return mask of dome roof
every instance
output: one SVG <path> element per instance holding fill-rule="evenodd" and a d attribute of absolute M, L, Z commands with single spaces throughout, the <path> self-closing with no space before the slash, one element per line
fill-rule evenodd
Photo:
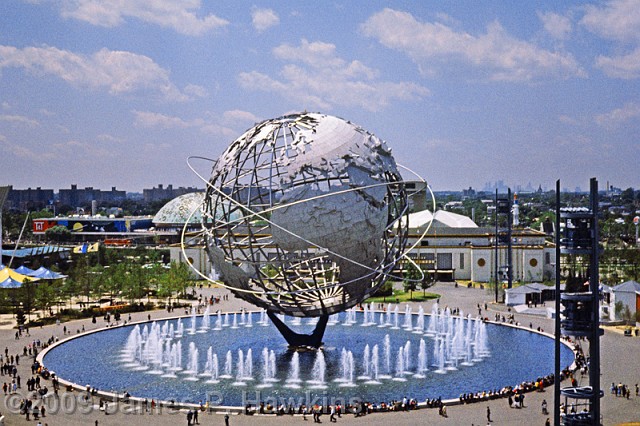
<path fill-rule="evenodd" d="M 177 197 L 170 201 L 161 208 L 153 218 L 154 225 L 183 224 L 189 220 L 189 223 L 201 223 L 202 219 L 201 212 L 201 207 L 204 200 L 204 193 L 198 192 L 193 193 L 188 193 Z"/>
<path fill-rule="evenodd" d="M 443 210 L 437 210 L 434 215 L 430 210 L 424 210 L 422 211 L 409 214 L 408 219 L 410 228 L 417 228 L 425 226 L 433 220 L 433 226 L 438 227 L 461 228 L 478 228 L 477 224 L 470 219 L 469 217 L 455 213 Z"/>

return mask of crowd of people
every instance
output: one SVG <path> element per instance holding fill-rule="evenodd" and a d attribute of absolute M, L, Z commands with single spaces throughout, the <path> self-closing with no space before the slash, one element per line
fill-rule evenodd
<path fill-rule="evenodd" d="M 611 384 L 611 394 L 617 397 L 621 397 L 623 398 L 630 399 L 631 393 L 631 388 L 625 384 L 619 382 L 616 386 L 615 382 Z M 635 387 L 635 393 L 636 397 L 640 396 L 640 389 L 638 384 L 636 382 Z"/>

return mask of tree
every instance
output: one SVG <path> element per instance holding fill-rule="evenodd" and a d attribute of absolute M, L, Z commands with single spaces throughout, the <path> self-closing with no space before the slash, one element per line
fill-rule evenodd
<path fill-rule="evenodd" d="M 70 230 L 63 226 L 57 225 L 49 228 L 45 231 L 45 235 L 48 240 L 58 242 L 64 242 L 70 240 L 72 235 Z"/>
<path fill-rule="evenodd" d="M 167 279 L 171 282 L 170 286 L 175 286 L 175 290 L 176 290 L 178 294 L 186 294 L 186 290 L 189 286 L 191 282 L 191 273 L 189 267 L 185 262 L 171 262 L 171 263 Z"/>
<path fill-rule="evenodd" d="M 420 283 L 420 286 L 423 291 L 423 294 L 426 298 L 426 290 L 434 285 L 435 283 L 433 276 L 427 273 L 424 273 L 424 276 Z"/>
<path fill-rule="evenodd" d="M 373 295 L 373 297 L 383 297 L 383 301 L 386 301 L 386 297 L 388 296 L 392 296 L 393 292 L 393 282 L 390 280 L 386 280 L 376 291 Z"/>
<path fill-rule="evenodd" d="M 19 326 L 24 325 L 26 321 L 26 318 L 23 310 L 22 309 L 18 309 L 16 312 L 16 321 Z"/>
<path fill-rule="evenodd" d="M 55 301 L 56 297 L 56 286 L 55 282 L 42 282 L 35 288 L 35 307 L 41 310 L 46 314 L 49 309 Z"/>
<path fill-rule="evenodd" d="M 403 280 L 404 290 L 410 292 L 410 300 L 412 300 L 412 292 L 416 290 L 418 283 L 421 282 L 423 275 L 419 268 L 415 264 L 414 262 L 405 262 L 403 270 Z"/>
<path fill-rule="evenodd" d="M 629 203 L 633 203 L 635 197 L 635 193 L 634 189 L 631 187 L 622 191 L 621 195 L 620 196 L 622 202 L 629 204 Z"/>

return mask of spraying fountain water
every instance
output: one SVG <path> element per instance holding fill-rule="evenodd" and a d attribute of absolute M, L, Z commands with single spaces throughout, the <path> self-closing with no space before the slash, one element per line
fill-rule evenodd
<path fill-rule="evenodd" d="M 238 328 L 237 317 L 236 313 L 234 312 L 232 316 L 233 320 L 231 328 L 233 329 L 237 329 Z"/>
<path fill-rule="evenodd" d="M 260 313 L 260 318 L 259 322 L 260 326 L 265 326 L 265 327 L 269 325 L 268 320 L 267 313 L 265 309 L 263 309 Z"/>
<path fill-rule="evenodd" d="M 362 375 L 358 376 L 358 380 L 367 380 L 371 379 L 370 372 L 370 349 L 369 344 L 366 344 L 363 355 L 362 362 Z"/>
<path fill-rule="evenodd" d="M 418 378 L 426 378 L 425 374 L 428 370 L 427 363 L 426 342 L 421 338 L 419 346 L 418 359 L 418 363 L 416 372 L 413 377 Z"/>
<path fill-rule="evenodd" d="M 394 309 L 393 316 L 393 325 L 392 329 L 395 330 L 399 329 L 399 308 L 397 304 Z"/>
<path fill-rule="evenodd" d="M 188 332 L 189 335 L 193 335 L 196 334 L 196 319 L 197 321 L 196 315 L 196 311 L 195 307 L 191 306 L 190 328 Z"/>
<path fill-rule="evenodd" d="M 427 330 L 422 305 L 414 315 L 409 304 L 405 307 L 402 329 L 392 333 L 407 337 L 423 333 L 433 338 L 433 369 L 428 369 L 428 344 L 431 340 L 410 338 L 398 346 L 398 339 L 387 334 L 375 345 L 366 341 L 359 347 L 344 348 L 334 357 L 331 352 L 294 353 L 290 359 L 287 377 L 283 384 L 276 385 L 276 352 L 265 347 L 261 350 L 260 373 L 254 377 L 252 348 L 247 346 L 226 351 L 224 366 L 220 372 L 218 358 L 211 345 L 206 349 L 206 361 L 199 366 L 197 341 L 203 339 L 191 337 L 195 324 L 202 325 L 195 330 L 201 337 L 207 329 L 218 332 L 231 322 L 234 327 L 253 325 L 252 314 L 243 312 L 235 314 L 216 312 L 215 328 L 209 328 L 210 316 L 208 306 L 199 323 L 193 309 L 190 316 L 189 332 L 182 335 L 189 345 L 186 355 L 187 362 L 182 380 L 196 380 L 200 377 L 214 385 L 224 379 L 235 379 L 223 382 L 222 386 L 247 387 L 252 380 L 260 378 L 254 388 L 294 388 L 320 389 L 347 386 L 377 385 L 389 379 L 399 382 L 425 379 L 430 373 L 443 374 L 460 366 L 473 365 L 489 355 L 487 344 L 486 325 L 481 321 L 451 315 L 451 309 L 440 311 L 434 303 Z M 133 326 L 121 353 L 122 364 L 129 369 L 139 370 L 169 378 L 176 378 L 176 372 L 182 369 L 182 338 L 177 336 L 185 330 L 181 320 L 175 322 L 153 323 Z M 366 304 L 363 313 L 354 308 L 344 312 L 342 323 L 338 313 L 330 317 L 328 322 L 336 326 L 350 326 L 354 324 L 388 326 L 392 321 L 394 328 L 399 329 L 399 308 L 388 306 L 386 312 L 380 312 L 377 316 L 371 304 Z M 311 321 L 281 317 L 292 325 L 312 326 Z M 258 324 L 268 317 L 262 310 Z M 391 350 L 392 342 L 397 351 L 393 360 Z M 371 330 L 373 334 L 382 335 L 381 331 Z M 354 353 L 358 360 L 357 369 L 354 362 Z M 230 329 L 221 333 L 231 333 Z"/>
<path fill-rule="evenodd" d="M 341 355 L 341 365 L 342 377 L 335 380 L 340 382 L 341 387 L 355 387 L 354 378 L 354 359 L 352 351 L 349 351 L 344 348 L 343 347 Z"/>
<path fill-rule="evenodd" d="M 218 331 L 222 330 L 223 324 L 222 314 L 221 311 L 218 311 L 216 318 L 214 329 L 214 331 Z"/>
<path fill-rule="evenodd" d="M 190 375 L 184 380 L 193 381 L 198 381 L 198 349 L 193 341 L 189 345 L 189 359 L 187 369 L 183 373 Z"/>
<path fill-rule="evenodd" d="M 222 379 L 229 379 L 233 377 L 232 374 L 232 355 L 231 350 L 228 350 L 225 357 L 224 370 L 224 374 L 219 377 Z"/>
<path fill-rule="evenodd" d="M 228 311 L 226 314 L 225 312 L 223 327 L 227 327 L 230 326 L 230 314 Z"/>
<path fill-rule="evenodd" d="M 205 333 L 209 330 L 210 326 L 210 310 L 209 306 L 207 306 L 202 317 L 200 329 L 197 331 L 200 333 Z"/>
<path fill-rule="evenodd" d="M 421 305 L 420 304 L 419 309 L 417 314 L 416 323 L 413 333 L 418 334 L 423 334 L 424 332 L 424 323 L 425 319 L 423 306 Z"/>
<path fill-rule="evenodd" d="M 184 325 L 181 320 L 180 317 L 177 322 L 175 334 L 175 338 L 179 338 L 183 337 L 184 333 Z"/>
<path fill-rule="evenodd" d="M 210 346 L 207 351 L 207 359 L 204 371 L 201 376 L 205 377 L 209 377 L 208 383 L 212 384 L 219 383 L 219 376 L 218 361 L 217 354 L 213 353 L 213 348 Z"/>
<path fill-rule="evenodd" d="M 412 366 L 411 363 L 411 343 L 408 339 L 404 346 L 404 374 L 409 374 Z"/>
<path fill-rule="evenodd" d="M 261 354 L 262 364 L 262 382 L 256 388 L 265 388 L 273 386 L 273 383 L 277 382 L 276 375 L 276 371 L 275 352 L 264 347 Z"/>
<path fill-rule="evenodd" d="M 394 381 L 407 381 L 404 377 L 405 373 L 405 364 L 404 366 L 405 359 L 404 350 L 404 346 L 400 346 L 397 353 L 396 360 L 396 368 L 395 375 L 393 378 Z"/>
<path fill-rule="evenodd" d="M 436 335 L 437 331 L 436 330 L 438 321 L 439 311 L 438 303 L 434 302 L 431 309 L 431 315 L 429 319 L 429 325 L 425 335 L 432 337 Z"/>
<path fill-rule="evenodd" d="M 310 387 L 313 389 L 323 389 L 327 388 L 325 377 L 326 373 L 326 362 L 324 354 L 322 350 L 317 350 L 314 362 L 311 373 L 311 379 L 307 382 L 313 385 Z"/>
<path fill-rule="evenodd" d="M 405 308 L 403 328 L 408 331 L 410 331 L 413 329 L 412 320 L 413 316 L 412 315 L 412 308 L 407 304 Z"/>
<path fill-rule="evenodd" d="M 291 388 L 296 389 L 300 388 L 300 384 L 302 381 L 300 378 L 300 371 L 299 356 L 298 352 L 294 352 L 290 362 L 289 369 L 289 373 L 286 381 L 285 388 Z"/>
<path fill-rule="evenodd" d="M 367 384 L 378 384 L 382 383 L 378 380 L 381 378 L 379 374 L 379 348 L 378 344 L 374 345 L 372 350 L 371 357 L 369 365 L 369 369 L 370 379 L 365 382 Z"/>
<path fill-rule="evenodd" d="M 245 377 L 246 377 L 245 372 L 245 364 L 244 353 L 242 349 L 238 349 L 236 363 L 236 379 L 234 383 L 233 381 L 233 386 L 246 386 Z"/>
<path fill-rule="evenodd" d="M 384 373 L 378 377 L 381 379 L 391 379 L 391 349 L 390 338 L 389 334 L 386 334 L 383 340 L 383 363 L 384 361 L 383 369 Z"/>

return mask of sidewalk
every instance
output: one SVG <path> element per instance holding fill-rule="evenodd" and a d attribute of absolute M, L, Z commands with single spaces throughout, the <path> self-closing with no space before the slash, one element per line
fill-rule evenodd
<path fill-rule="evenodd" d="M 426 409 L 409 412 L 378 413 L 356 418 L 351 415 L 339 418 L 337 423 L 377 425 L 412 425 L 419 424 L 442 425 L 486 425 L 487 406 L 491 409 L 492 425 L 543 425 L 547 417 L 553 417 L 553 388 L 542 392 L 527 393 L 524 409 L 509 408 L 507 399 L 448 407 L 448 418 L 440 417 L 437 409 Z M 640 399 L 632 395 L 630 400 L 609 395 L 608 388 L 612 382 L 622 382 L 632 387 L 640 381 L 640 364 L 637 357 L 640 352 L 640 338 L 629 337 L 607 330 L 601 341 L 602 367 L 602 386 L 606 390 L 601 405 L 605 425 L 614 425 L 632 421 L 640 421 Z M 138 411 L 131 413 L 129 407 L 122 406 L 119 412 L 107 415 L 100 410 L 69 404 L 75 409 L 63 410 L 56 414 L 49 413 L 41 423 L 52 425 L 94 425 L 97 419 L 100 425 L 152 425 L 157 426 L 186 424 L 186 412 L 172 413 L 165 409 L 161 414 L 143 414 Z M 22 392 L 26 391 L 26 379 L 30 377 L 30 360 L 22 358 L 22 347 L 36 338 L 45 341 L 52 336 L 61 338 L 64 325 L 75 334 L 84 327 L 88 331 L 105 326 L 101 317 L 95 325 L 91 318 L 29 330 L 32 336 L 14 340 L 15 329 L 0 325 L 0 337 L 10 354 L 20 354 L 21 358 L 18 373 L 22 379 Z M 481 305 L 483 315 L 491 318 L 498 311 L 503 312 L 504 306 L 491 304 L 492 296 L 485 290 L 454 286 L 449 283 L 437 283 L 430 291 L 441 294 L 440 305 L 459 309 L 474 316 L 478 313 L 477 303 Z M 301 416 L 258 416 L 230 415 L 230 425 L 276 425 L 305 423 Z M 27 422 L 24 417 L 9 412 L 8 404 L 15 403 L 15 398 L 4 397 L 0 410 L 6 417 L 6 425 L 36 424 L 33 420 Z M 515 313 L 516 320 L 526 325 L 539 326 L 549 331 L 553 329 L 553 321 L 546 318 Z M 230 295 L 229 300 L 216 304 L 215 308 L 224 311 L 236 311 L 241 308 L 254 309 L 251 305 Z M 153 320 L 176 315 L 177 311 L 170 314 L 163 310 L 150 312 L 132 313 L 132 321 L 144 321 L 149 314 Z M 224 425 L 224 415 L 200 413 L 200 425 Z M 224 288 L 205 288 L 195 290 L 204 296 L 229 294 Z M 550 416 L 543 416 L 540 409 L 543 398 L 547 401 Z M 61 389 L 61 400 L 70 401 L 79 396 L 77 392 L 63 397 Z M 426 313 L 430 311 L 433 301 L 421 303 Z M 321 420 L 328 423 L 328 416 L 323 414 Z M 489 312 L 484 310 L 484 302 L 488 304 Z M 0 376 L 0 381 L 7 381 L 7 376 Z M 0 323 L 8 320 L 0 317 Z M 414 303 L 415 310 L 420 304 Z"/>

